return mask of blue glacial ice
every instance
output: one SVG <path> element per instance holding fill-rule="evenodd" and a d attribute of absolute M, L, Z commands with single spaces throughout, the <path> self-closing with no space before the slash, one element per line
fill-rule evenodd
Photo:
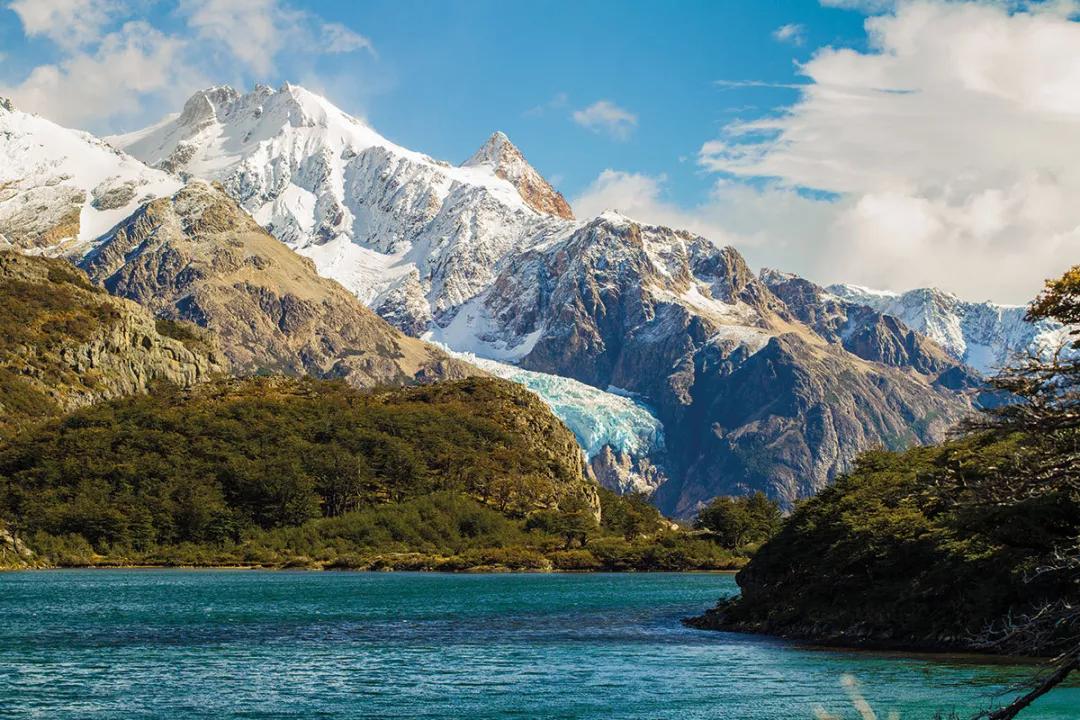
<path fill-rule="evenodd" d="M 647 406 L 631 397 L 602 390 L 569 378 L 527 370 L 508 364 L 482 358 L 466 353 L 453 353 L 494 375 L 521 384 L 537 394 L 571 430 L 590 459 L 606 445 L 635 458 L 661 451 L 664 445 L 663 425 Z"/>

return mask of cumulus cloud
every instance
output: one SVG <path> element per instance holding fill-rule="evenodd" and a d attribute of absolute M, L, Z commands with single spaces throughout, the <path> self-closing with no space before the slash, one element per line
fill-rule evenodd
<path fill-rule="evenodd" d="M 274 69 L 274 57 L 286 47 L 303 49 L 311 53 L 334 53 L 351 52 L 362 49 L 373 51 L 373 46 L 368 39 L 338 23 L 323 23 L 310 13 L 295 9 L 277 0 L 183 0 L 180 6 L 181 12 L 187 15 L 189 25 L 199 38 L 210 41 L 217 47 L 226 48 L 233 57 L 246 64 L 251 71 L 259 75 L 264 75 Z"/>
<path fill-rule="evenodd" d="M 123 6 L 116 0 L 12 0 L 7 7 L 19 16 L 27 37 L 45 37 L 65 48 L 72 49 L 99 41 L 103 34 L 103 28 L 112 18 L 123 10 Z"/>
<path fill-rule="evenodd" d="M 789 23 L 781 26 L 772 33 L 772 37 L 779 42 L 795 45 L 802 45 L 805 40 L 805 27 L 800 24 Z"/>
<path fill-rule="evenodd" d="M 21 83 L 12 87 L 0 87 L 0 95 L 10 96 L 19 108 L 40 113 L 63 125 L 80 126 L 86 119 L 120 116 L 135 110 L 146 95 L 197 86 L 206 82 L 181 59 L 185 41 L 164 34 L 145 23 L 136 21 L 124 24 L 120 29 L 102 37 L 93 51 L 74 50 L 59 63 L 36 66 Z M 180 94 L 171 99 L 180 100 Z"/>
<path fill-rule="evenodd" d="M 282 0 L 176 0 L 174 15 L 182 25 L 168 33 L 137 17 L 139 5 L 121 0 L 13 0 L 6 5 L 17 14 L 27 37 L 46 37 L 62 51 L 58 60 L 33 68 L 23 79 L 9 86 L 0 85 L 0 95 L 11 96 L 20 108 L 40 113 L 60 123 L 102 131 L 115 130 L 114 119 L 140 117 L 150 106 L 169 111 L 194 90 L 226 77 L 238 82 L 261 80 L 274 71 L 277 57 L 287 53 L 291 59 L 364 50 L 375 53 L 370 40 L 339 23 L 329 23 L 309 12 L 295 9 Z M 301 67 L 301 72 L 311 78 L 310 70 Z"/>
<path fill-rule="evenodd" d="M 1050 3 L 1021 8 L 1000 3 L 919 0 L 901 3 L 895 12 L 867 18 L 868 53 L 845 48 L 822 48 L 800 70 L 810 80 L 795 104 L 776 116 L 728 125 L 719 138 L 703 144 L 698 158 L 703 167 L 731 176 L 770 178 L 776 187 L 817 189 L 841 198 L 818 203 L 833 213 L 824 235 L 813 233 L 795 223 L 788 232 L 817 254 L 797 253 L 803 265 L 791 267 L 827 281 L 840 279 L 894 289 L 935 284 L 972 297 L 1025 302 L 1046 278 L 1057 274 L 1080 259 L 1080 146 L 1075 139 L 1080 133 L 1080 25 L 1069 18 L 1075 3 Z"/>
<path fill-rule="evenodd" d="M 209 41 L 214 47 L 223 48 L 257 74 L 268 74 L 273 66 L 273 59 L 284 43 L 286 34 L 294 21 L 299 20 L 299 13 L 281 6 L 274 0 L 187 0 L 181 4 L 181 11 L 187 14 L 188 25 L 200 39 Z"/>
<path fill-rule="evenodd" d="M 616 140 L 627 140 L 637 125 L 638 116 L 608 100 L 600 100 L 587 107 L 573 112 L 572 118 L 577 124 L 594 132 L 606 134 Z"/>

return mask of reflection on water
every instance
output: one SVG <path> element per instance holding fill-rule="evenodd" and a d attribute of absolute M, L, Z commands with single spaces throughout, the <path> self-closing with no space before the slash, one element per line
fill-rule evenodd
<path fill-rule="evenodd" d="M 0 574 L 0 717 L 95 718 L 378 718 L 780 719 L 826 717 L 861 718 L 853 691 L 883 719 L 896 712 L 902 720 L 932 717 L 936 710 L 968 716 L 1032 671 L 1030 667 L 974 662 L 965 658 L 846 652 L 798 647 L 766 638 L 688 629 L 678 622 L 735 590 L 731 576 L 694 574 L 636 575 L 477 575 L 101 570 Z M 1033 720 L 1075 720 L 1080 690 L 1070 686 L 1038 702 L 1028 716 Z M 846 676 L 858 678 L 858 687 L 839 682 Z"/>

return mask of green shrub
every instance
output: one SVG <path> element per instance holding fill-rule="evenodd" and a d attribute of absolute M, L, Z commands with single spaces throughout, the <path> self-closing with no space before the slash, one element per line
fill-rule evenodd
<path fill-rule="evenodd" d="M 601 569 L 602 565 L 590 550 L 567 550 L 550 553 L 548 557 L 555 569 L 563 571 L 592 571 Z"/>

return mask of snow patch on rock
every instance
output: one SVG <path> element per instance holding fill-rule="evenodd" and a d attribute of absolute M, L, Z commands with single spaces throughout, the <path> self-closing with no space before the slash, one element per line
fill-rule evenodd
<path fill-rule="evenodd" d="M 826 288 L 831 294 L 846 301 L 867 306 L 898 318 L 908 326 L 935 341 L 954 357 L 985 375 L 990 375 L 1029 353 L 1045 356 L 1058 350 L 1066 340 L 1067 330 L 1059 323 L 1045 320 L 1034 323 L 1025 321 L 1026 307 L 966 301 L 953 294 L 934 288 L 917 289 L 901 293 L 875 290 L 856 285 L 836 284 Z"/>

